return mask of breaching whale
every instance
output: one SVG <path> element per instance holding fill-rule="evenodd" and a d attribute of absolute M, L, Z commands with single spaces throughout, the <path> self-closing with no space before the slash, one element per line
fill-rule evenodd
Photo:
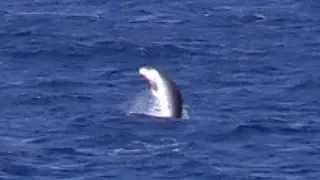
<path fill-rule="evenodd" d="M 155 68 L 150 66 L 144 66 L 139 68 L 139 74 L 147 81 L 150 86 L 150 89 L 153 95 L 157 100 L 163 115 L 162 116 L 162 117 L 173 118 L 181 118 L 183 115 L 183 101 L 181 93 L 175 82 L 166 74 Z"/>

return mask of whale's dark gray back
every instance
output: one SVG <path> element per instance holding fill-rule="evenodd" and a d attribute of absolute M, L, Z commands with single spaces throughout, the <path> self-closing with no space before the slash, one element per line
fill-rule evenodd
<path fill-rule="evenodd" d="M 180 90 L 177 86 L 175 82 L 166 74 L 159 71 L 158 71 L 159 73 L 165 81 L 167 94 L 169 99 L 170 105 L 173 112 L 173 116 L 176 118 L 180 118 L 182 117 L 183 105 L 183 101 L 182 96 Z"/>

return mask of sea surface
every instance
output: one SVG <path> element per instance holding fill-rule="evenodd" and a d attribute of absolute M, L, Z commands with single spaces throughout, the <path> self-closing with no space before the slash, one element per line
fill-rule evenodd
<path fill-rule="evenodd" d="M 297 0 L 245 0 L 241 1 L 229 0 L 200 0 L 196 1 L 182 0 L 164 1 L 120 0 L 5 0 L 0 2 L 0 173 L 0 180 L 98 180 L 102 179 L 123 180 L 162 180 L 166 179 L 193 180 L 317 180 L 320 176 L 320 6 L 318 1 L 312 0 L 301 1 Z M 131 114 L 130 109 L 138 103 L 143 104 L 148 87 L 138 74 L 138 68 L 145 65 L 153 66 L 169 74 L 179 87 L 183 95 L 187 118 L 172 120 Z"/>

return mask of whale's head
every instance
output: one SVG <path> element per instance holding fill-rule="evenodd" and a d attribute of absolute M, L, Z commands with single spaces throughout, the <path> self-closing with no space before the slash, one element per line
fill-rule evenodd
<path fill-rule="evenodd" d="M 156 92 L 158 91 L 160 87 L 163 82 L 162 78 L 160 74 L 155 68 L 145 66 L 140 68 L 139 69 L 139 74 L 147 81 L 150 86 L 152 90 L 152 91 Z"/>

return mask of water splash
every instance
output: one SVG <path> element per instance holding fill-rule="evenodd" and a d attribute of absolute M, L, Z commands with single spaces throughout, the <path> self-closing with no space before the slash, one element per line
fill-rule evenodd
<path fill-rule="evenodd" d="M 130 102 L 130 106 L 128 109 L 128 114 L 138 114 L 151 116 L 160 117 L 166 117 L 169 115 L 164 111 L 166 110 L 161 109 L 161 107 L 156 97 L 154 97 L 152 93 L 148 90 L 143 90 L 135 95 L 131 103 Z M 183 115 L 182 119 L 189 119 L 188 111 L 187 110 L 185 105 L 183 108 Z"/>

